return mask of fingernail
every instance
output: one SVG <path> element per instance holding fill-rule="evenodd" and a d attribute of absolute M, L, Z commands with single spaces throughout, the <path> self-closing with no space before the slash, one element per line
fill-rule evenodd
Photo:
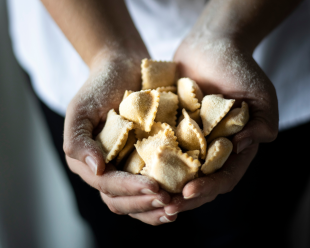
<path fill-rule="evenodd" d="M 159 218 L 160 222 L 165 223 L 173 222 L 169 220 L 166 216 L 162 216 L 161 218 L 160 216 L 160 220 Z"/>
<path fill-rule="evenodd" d="M 192 195 L 185 197 L 184 195 L 184 199 L 190 199 L 198 197 L 200 194 L 201 193 L 195 193 L 191 194 Z"/>
<path fill-rule="evenodd" d="M 157 194 L 149 189 L 142 189 L 141 192 L 142 194 L 146 194 L 149 195 L 150 194 L 154 194 L 152 195 Z"/>
<path fill-rule="evenodd" d="M 245 139 L 240 141 L 237 145 L 237 154 L 241 152 L 252 144 L 253 140 L 252 142 L 252 139 L 248 138 Z"/>
<path fill-rule="evenodd" d="M 91 156 L 87 156 L 85 160 L 86 163 L 95 174 L 97 174 L 97 165 L 95 161 Z"/>
<path fill-rule="evenodd" d="M 178 212 L 170 213 L 168 213 L 165 211 L 166 214 L 170 216 L 172 216 L 178 214 Z"/>
<path fill-rule="evenodd" d="M 163 203 L 157 199 L 154 199 L 152 202 L 152 206 L 157 208 L 166 206 L 167 205 Z"/>

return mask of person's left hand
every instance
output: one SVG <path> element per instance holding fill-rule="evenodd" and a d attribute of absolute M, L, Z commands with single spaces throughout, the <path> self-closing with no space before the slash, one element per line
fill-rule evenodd
<path fill-rule="evenodd" d="M 217 37 L 207 35 L 203 39 L 195 40 L 195 37 L 188 36 L 179 47 L 173 59 L 178 63 L 180 73 L 180 77 L 188 77 L 194 80 L 198 83 L 204 94 L 223 94 L 226 99 L 236 99 L 236 105 L 240 105 L 243 100 L 248 103 L 250 111 L 250 120 L 241 132 L 233 136 L 232 141 L 234 147 L 233 152 L 222 168 L 213 174 L 195 179 L 186 184 L 181 194 L 173 195 L 169 205 L 164 208 L 166 214 L 172 217 L 183 211 L 194 209 L 202 205 L 215 199 L 219 194 L 223 194 L 229 192 L 233 189 L 243 176 L 257 152 L 259 143 L 264 142 L 271 142 L 276 138 L 278 131 L 278 113 L 277 98 L 274 87 L 268 78 L 256 63 L 252 57 L 252 51 L 242 44 L 230 38 Z M 147 223 L 152 222 L 152 211 L 142 213 L 138 213 L 131 216 Z"/>
<path fill-rule="evenodd" d="M 277 99 L 274 87 L 270 81 L 253 59 L 250 51 L 237 42 L 229 38 L 208 37 L 195 43 L 194 37 L 187 37 L 180 46 L 175 55 L 175 61 L 178 62 L 182 77 L 188 77 L 196 81 L 200 86 L 204 94 L 223 94 L 225 99 L 236 99 L 236 105 L 240 105 L 241 101 L 247 101 L 250 111 L 250 119 L 248 123 L 241 132 L 233 136 L 232 141 L 234 147 L 233 152 L 222 168 L 216 172 L 210 175 L 198 178 L 187 183 L 183 189 L 182 194 L 178 194 L 173 197 L 169 205 L 165 207 L 166 214 L 171 216 L 184 211 L 196 208 L 206 203 L 214 200 L 219 194 L 223 194 L 231 191 L 241 179 L 257 152 L 259 143 L 264 142 L 271 142 L 276 138 L 278 131 L 278 112 Z"/>

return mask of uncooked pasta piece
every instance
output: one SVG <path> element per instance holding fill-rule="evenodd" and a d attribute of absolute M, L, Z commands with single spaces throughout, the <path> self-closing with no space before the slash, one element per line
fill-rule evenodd
<path fill-rule="evenodd" d="M 125 92 L 122 100 L 123 100 L 129 96 L 130 94 L 134 92 L 135 91 L 127 90 Z"/>
<path fill-rule="evenodd" d="M 185 118 L 181 121 L 177 127 L 176 132 L 177 139 L 181 148 L 188 150 L 200 150 L 200 158 L 203 159 L 205 158 L 207 145 L 205 138 L 200 128 L 196 122 L 192 119 L 190 118 L 185 109 L 183 109 L 182 112 Z"/>
<path fill-rule="evenodd" d="M 120 115 L 129 120 L 133 122 L 136 126 L 136 128 L 139 128 L 147 132 L 151 131 L 151 128 L 155 119 L 159 103 L 159 92 L 155 90 L 144 90 L 146 91 L 133 92 L 122 101 L 119 107 Z"/>
<path fill-rule="evenodd" d="M 178 80 L 177 84 L 179 100 L 180 104 L 180 108 L 184 108 L 192 112 L 200 108 L 202 99 L 203 98 L 203 94 L 200 89 L 196 82 L 188 78 L 182 78 Z"/>
<path fill-rule="evenodd" d="M 145 132 L 140 129 L 136 129 L 135 131 L 136 137 L 138 140 L 143 140 L 141 139 L 148 138 L 149 136 L 153 136 L 155 135 L 161 131 L 163 131 L 168 128 L 169 130 L 170 128 L 172 132 L 173 131 L 170 125 L 169 125 L 165 123 L 158 122 L 154 122 L 154 123 L 150 132 Z"/>
<path fill-rule="evenodd" d="M 186 153 L 194 159 L 198 159 L 199 158 L 200 150 L 193 150 L 191 151 L 187 151 Z"/>
<path fill-rule="evenodd" d="M 220 122 L 212 131 L 208 137 L 208 142 L 210 142 L 216 138 L 221 137 L 226 137 L 237 133 L 240 132 L 247 123 L 249 119 L 249 111 L 248 106 L 246 102 L 242 102 L 242 104 L 241 108 L 236 108 L 230 111 Z"/>
<path fill-rule="evenodd" d="M 170 92 L 177 93 L 177 87 L 175 86 L 167 86 L 165 87 L 160 87 L 156 88 L 157 91 L 162 92 Z"/>
<path fill-rule="evenodd" d="M 127 160 L 125 165 L 123 169 L 125 171 L 134 174 L 139 174 L 141 170 L 142 170 L 145 165 L 145 163 L 136 150 L 134 150 L 130 155 Z"/>
<path fill-rule="evenodd" d="M 222 137 L 215 139 L 209 146 L 209 148 L 207 152 L 207 156 L 204 164 L 202 165 L 201 170 L 205 175 L 211 174 L 222 167 L 228 158 L 232 151 L 233 147 L 231 141 L 226 138 Z"/>
<path fill-rule="evenodd" d="M 166 129 L 163 131 L 161 131 L 157 134 L 153 136 L 148 137 L 147 139 L 143 139 L 142 141 L 138 141 L 135 145 L 137 151 L 141 157 L 145 162 L 147 164 L 151 163 L 152 159 L 152 156 L 158 147 L 163 146 L 169 146 L 173 147 L 178 148 L 178 142 L 175 140 L 177 139 L 174 134 L 174 132 L 170 129 Z"/>
<path fill-rule="evenodd" d="M 171 92 L 160 92 L 160 97 L 158 109 L 156 114 L 155 121 L 158 122 L 167 123 L 172 126 L 176 126 L 176 118 L 178 106 L 178 96 L 175 94 Z"/>
<path fill-rule="evenodd" d="M 135 144 L 137 140 L 135 136 L 134 130 L 131 130 L 128 135 L 128 138 L 126 143 L 122 150 L 121 150 L 116 158 L 116 165 L 120 164 L 123 159 L 127 157 L 134 148 L 134 144 Z"/>
<path fill-rule="evenodd" d="M 148 59 L 143 59 L 142 62 L 141 66 L 142 80 L 142 88 L 143 90 L 148 89 L 155 89 L 159 87 L 162 87 L 171 86 L 175 85 L 176 73 L 176 63 L 172 62 L 162 61 L 156 61 Z"/>
<path fill-rule="evenodd" d="M 193 112 L 187 111 L 187 112 L 191 119 L 193 119 L 199 126 L 200 127 L 202 128 L 202 121 L 200 115 L 200 109 L 197 109 L 197 110 Z M 184 118 L 183 114 L 182 113 L 181 115 L 178 119 L 178 125 Z"/>
<path fill-rule="evenodd" d="M 103 151 L 103 155 L 106 163 L 110 162 L 114 158 L 115 158 L 125 145 L 127 140 L 129 131 L 134 128 L 134 124 L 119 115 L 112 109 L 108 112 L 107 119 L 105 125 L 103 129 L 96 138 L 101 143 Z"/>
<path fill-rule="evenodd" d="M 164 146 L 157 148 L 157 152 L 154 153 L 152 159 L 150 163 L 146 163 L 146 165 L 141 172 L 142 175 L 145 175 L 154 179 L 159 183 L 160 187 L 167 191 L 171 193 L 181 193 L 184 186 L 187 182 L 195 178 L 201 164 L 197 159 L 195 160 L 191 157 L 177 149 L 172 147 Z"/>
<path fill-rule="evenodd" d="M 200 113 L 203 125 L 203 131 L 205 136 L 209 134 L 216 125 L 220 122 L 222 118 L 226 115 L 233 105 L 235 101 L 234 99 L 224 99 L 222 95 L 208 95 L 203 98 Z"/>

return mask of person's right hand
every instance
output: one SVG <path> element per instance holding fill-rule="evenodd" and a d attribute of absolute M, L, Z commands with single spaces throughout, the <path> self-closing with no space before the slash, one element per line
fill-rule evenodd
<path fill-rule="evenodd" d="M 69 167 L 72 171 L 80 176 L 86 183 L 99 190 L 102 198 L 112 212 L 119 214 L 133 214 L 151 211 L 150 217 L 143 222 L 156 225 L 175 220 L 176 216 L 170 217 L 165 214 L 163 207 L 170 202 L 170 197 L 168 193 L 160 189 L 156 182 L 144 176 L 118 171 L 112 164 L 105 164 L 100 144 L 95 139 L 96 135 L 100 132 L 106 119 L 107 113 L 112 108 L 118 111 L 118 106 L 121 101 L 125 90 L 140 90 L 141 84 L 140 65 L 141 61 L 141 57 L 128 55 L 110 56 L 105 55 L 99 56 L 92 65 L 89 78 L 69 104 L 67 111 L 65 120 L 64 139 L 64 149 Z"/>

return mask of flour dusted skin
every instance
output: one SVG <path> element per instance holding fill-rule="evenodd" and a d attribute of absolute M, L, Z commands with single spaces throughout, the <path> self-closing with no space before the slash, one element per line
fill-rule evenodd
<path fill-rule="evenodd" d="M 137 180 L 148 180 L 155 179 L 161 188 L 171 193 L 181 193 L 185 185 L 190 181 L 204 174 L 209 175 L 222 168 L 232 152 L 233 144 L 227 137 L 235 134 L 241 131 L 249 120 L 249 106 L 243 101 L 240 108 L 232 109 L 235 99 L 225 99 L 223 95 L 219 94 L 208 95 L 204 96 L 197 83 L 189 78 L 176 79 L 177 72 L 176 63 L 143 59 L 141 67 L 142 71 L 142 90 L 138 91 L 126 90 L 119 106 L 119 116 L 113 109 L 109 111 L 105 125 L 103 129 L 95 139 L 101 143 L 106 164 L 111 161 L 123 165 L 124 172 L 120 172 L 119 177 L 140 175 Z M 178 126 L 176 121 L 179 113 Z"/>

